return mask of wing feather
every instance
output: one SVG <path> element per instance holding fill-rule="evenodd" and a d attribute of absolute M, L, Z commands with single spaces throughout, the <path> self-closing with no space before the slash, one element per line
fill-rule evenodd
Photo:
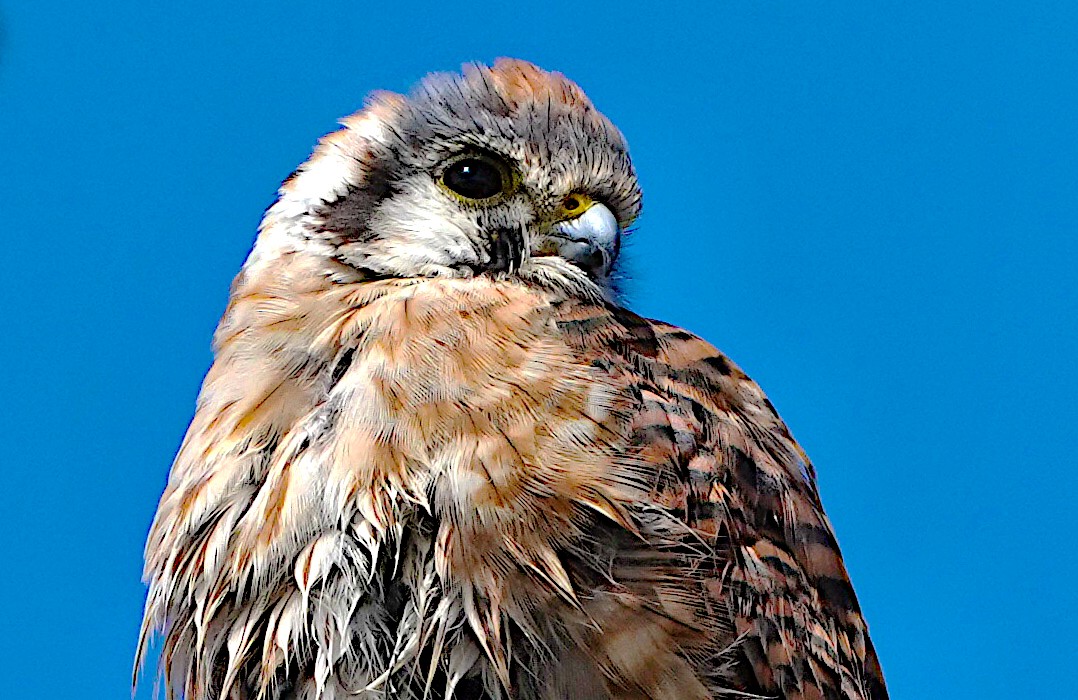
<path fill-rule="evenodd" d="M 651 487 L 647 503 L 637 504 L 642 509 L 653 508 L 684 523 L 692 535 L 710 548 L 702 558 L 687 554 L 677 559 L 683 587 L 695 581 L 710 600 L 694 610 L 714 629 L 731 625 L 736 635 L 718 659 L 713 692 L 738 691 L 790 698 L 887 698 L 887 693 L 879 664 L 831 526 L 822 508 L 813 466 L 758 385 L 711 344 L 675 326 L 642 318 L 621 308 L 569 303 L 561 309 L 559 327 L 585 360 L 619 378 L 635 400 L 635 413 L 630 417 L 631 441 Z"/>

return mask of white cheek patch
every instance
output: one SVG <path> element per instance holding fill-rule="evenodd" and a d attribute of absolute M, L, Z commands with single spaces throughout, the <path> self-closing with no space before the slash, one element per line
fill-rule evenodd
<path fill-rule="evenodd" d="M 307 207 L 342 196 L 346 193 L 350 182 L 354 182 L 357 176 L 354 159 L 343 152 L 339 146 L 333 145 L 324 156 L 315 160 L 295 178 L 293 197 Z"/>
<path fill-rule="evenodd" d="M 303 165 L 295 176 L 281 188 L 279 202 L 275 207 L 282 216 L 298 216 L 327 201 L 331 201 L 347 193 L 349 186 L 358 182 L 361 178 L 360 168 L 354 152 L 363 147 L 363 142 L 385 143 L 386 131 L 383 121 L 375 114 L 367 112 L 344 121 L 346 128 L 323 137 L 311 158 Z"/>
<path fill-rule="evenodd" d="M 463 265 L 476 265 L 482 262 L 481 254 L 473 241 L 479 237 L 476 224 L 431 183 L 428 187 L 414 181 L 401 192 L 385 202 L 378 208 L 372 221 L 372 229 L 378 230 L 383 254 L 394 261 L 394 268 L 429 265 L 452 267 Z"/>

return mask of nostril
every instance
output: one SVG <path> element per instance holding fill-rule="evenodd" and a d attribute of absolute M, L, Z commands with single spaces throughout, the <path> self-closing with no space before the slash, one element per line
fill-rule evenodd
<path fill-rule="evenodd" d="M 606 264 L 606 257 L 600 249 L 594 249 L 576 263 L 583 269 L 588 270 L 601 270 Z"/>

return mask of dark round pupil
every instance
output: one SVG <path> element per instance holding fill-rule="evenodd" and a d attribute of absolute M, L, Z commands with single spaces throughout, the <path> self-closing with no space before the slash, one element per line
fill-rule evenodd
<path fill-rule="evenodd" d="M 574 211 L 580 206 L 579 202 L 576 198 L 570 197 L 565 200 L 565 208 L 569 211 Z"/>
<path fill-rule="evenodd" d="M 456 162 L 447 169 L 443 176 L 444 184 L 450 189 L 460 195 L 472 199 L 485 199 L 495 196 L 501 192 L 503 185 L 501 172 L 496 166 L 484 160 L 473 158 L 467 158 Z"/>

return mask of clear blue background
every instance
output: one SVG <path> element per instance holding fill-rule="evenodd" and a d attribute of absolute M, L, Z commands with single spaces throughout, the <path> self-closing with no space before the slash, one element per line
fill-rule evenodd
<path fill-rule="evenodd" d="M 0 674 L 4 698 L 124 698 L 141 614 L 141 544 L 209 359 L 209 340 L 229 287 L 277 185 L 339 117 L 358 108 L 371 88 L 405 89 L 423 74 L 505 54 L 527 58 L 575 78 L 627 135 L 645 188 L 645 214 L 633 244 L 635 309 L 691 328 L 723 348 L 764 386 L 818 465 L 821 487 L 896 698 L 1058 698 L 1075 693 L 1075 448 L 1078 336 L 1078 4 L 1067 2 L 716 3 L 710 10 L 627 3 L 552 3 L 516 9 L 509 3 L 329 3 L 303 10 L 298 3 L 9 0 L 0 5 L 0 286 L 0 499 Z"/>

